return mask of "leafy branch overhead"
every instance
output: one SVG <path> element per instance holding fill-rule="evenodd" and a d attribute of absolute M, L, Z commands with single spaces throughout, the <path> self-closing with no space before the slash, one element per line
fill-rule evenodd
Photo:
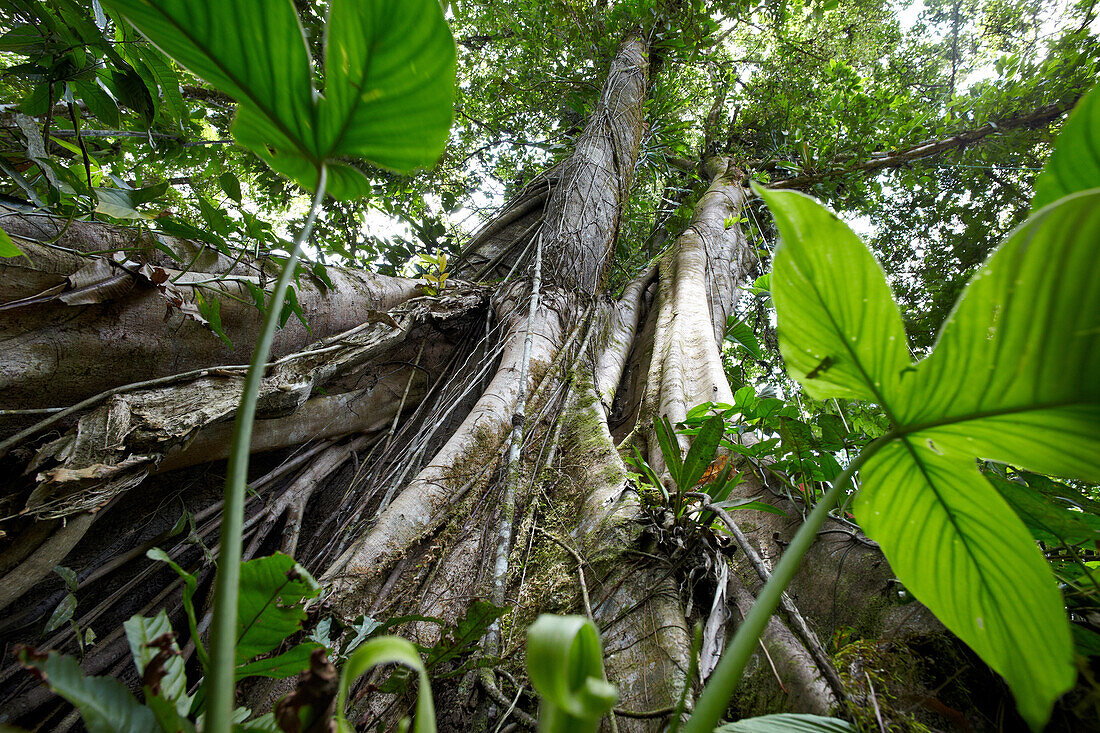
<path fill-rule="evenodd" d="M 978 272 L 944 326 L 932 355 L 912 365 L 902 322 L 880 266 L 855 234 L 833 214 L 802 193 L 758 190 L 775 216 L 783 240 L 776 253 L 772 281 L 781 350 L 790 372 L 814 398 L 851 397 L 880 404 L 895 427 L 862 464 L 863 486 L 853 506 L 860 525 L 881 545 L 899 579 L 949 627 L 1010 683 L 1024 718 L 1036 729 L 1046 722 L 1054 700 L 1071 687 L 1076 676 L 1070 630 L 1054 576 L 1023 522 L 977 469 L 976 459 L 1010 462 L 1030 471 L 1096 482 L 1100 479 L 1100 200 L 1100 175 L 1066 165 L 1066 156 L 1095 147 L 1100 136 L 1094 111 L 1099 97 L 1095 91 L 1083 100 L 1057 146 L 1049 172 L 1040 180 L 1036 203 L 1063 197 L 1035 213 L 1005 241 Z"/>
<path fill-rule="evenodd" d="M 319 90 L 306 41 L 293 4 L 287 0 L 196 3 L 185 0 L 106 0 L 106 4 L 123 15 L 159 48 L 192 72 L 239 101 L 232 135 L 276 170 L 312 190 L 321 164 L 328 166 L 328 193 L 339 199 L 365 196 L 371 191 L 367 178 L 342 159 L 365 160 L 400 173 L 434 163 L 442 152 L 452 120 L 456 53 L 453 41 L 436 0 L 336 0 L 331 2 L 325 47 L 324 88 Z"/>

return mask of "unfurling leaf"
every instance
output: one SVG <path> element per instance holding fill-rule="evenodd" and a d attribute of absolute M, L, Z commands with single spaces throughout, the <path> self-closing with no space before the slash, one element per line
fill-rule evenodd
<path fill-rule="evenodd" d="M 540 730 L 548 733 L 596 731 L 602 717 L 610 711 L 618 697 L 618 690 L 606 680 L 599 635 L 593 622 L 584 616 L 556 616 L 543 614 L 528 629 L 527 671 L 531 682 L 540 695 Z"/>
<path fill-rule="evenodd" d="M 415 720 L 413 727 L 414 733 L 435 733 L 436 729 L 434 706 L 428 673 L 415 647 L 410 642 L 395 636 L 386 636 L 373 639 L 360 646 L 346 662 L 341 673 L 336 712 L 339 733 L 354 733 L 354 729 L 345 718 L 345 709 L 348 693 L 353 682 L 373 667 L 380 664 L 398 663 L 409 667 L 418 673 L 419 683 Z"/>

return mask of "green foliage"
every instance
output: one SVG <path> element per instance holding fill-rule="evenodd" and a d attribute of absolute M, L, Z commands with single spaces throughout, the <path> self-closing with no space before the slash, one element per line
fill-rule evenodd
<path fill-rule="evenodd" d="M 335 160 L 350 156 L 401 172 L 433 163 L 440 154 L 450 126 L 455 50 L 438 4 L 435 0 L 354 2 L 340 0 L 331 4 L 325 50 L 325 88 L 320 96 L 313 88 L 314 68 L 292 3 L 268 3 L 246 0 L 229 3 L 158 2 L 154 5 L 136 0 L 109 0 L 108 5 L 122 14 L 168 55 L 239 102 L 233 133 L 236 140 L 264 159 L 272 168 L 311 189 L 316 182 L 316 171 L 323 163 L 329 167 L 329 193 L 338 199 L 368 195 L 369 183 L 358 170 Z"/>
<path fill-rule="evenodd" d="M 1084 96 L 1066 121 L 1057 146 L 1036 183 L 1036 192 L 1032 205 L 1033 209 L 1038 209 L 1070 194 L 1095 187 L 1100 183 L 1100 151 L 1097 147 L 1097 138 L 1095 131 L 1100 130 L 1100 87 L 1096 87 Z"/>
<path fill-rule="evenodd" d="M 195 578 L 170 560 L 162 550 L 154 549 L 148 552 L 150 559 L 167 562 L 184 580 L 183 605 L 204 674 L 196 696 L 189 695 L 185 667 L 167 614 L 163 609 L 152 619 L 136 615 L 125 622 L 125 631 L 137 672 L 143 679 L 144 702 L 138 702 L 123 685 L 110 678 L 83 677 L 77 661 L 52 652 L 45 656 L 25 649 L 19 659 L 27 666 L 44 672 L 50 688 L 77 706 L 90 730 L 136 730 L 172 732 L 195 729 L 195 714 L 202 712 L 208 693 L 209 665 L 196 629 L 193 601 Z M 314 640 L 301 643 L 280 654 L 270 654 L 302 630 L 305 603 L 321 591 L 314 579 L 288 556 L 277 554 L 242 563 L 240 601 L 236 626 L 238 630 L 237 659 L 232 679 L 238 680 L 253 676 L 288 678 L 308 668 L 311 653 L 322 646 Z M 251 712 L 240 707 L 233 715 L 243 721 Z"/>
<path fill-rule="evenodd" d="M 23 256 L 24 253 L 16 246 L 7 232 L 0 230 L 0 257 L 7 258 Z"/>
<path fill-rule="evenodd" d="M 25 666 L 38 671 L 51 690 L 72 704 L 80 711 L 83 720 L 90 733 L 114 733 L 120 730 L 130 731 L 134 733 L 155 733 L 161 730 L 151 708 L 139 703 L 120 681 L 105 677 L 84 677 L 76 659 L 53 652 L 43 656 L 25 648 L 19 651 L 19 659 Z"/>
<path fill-rule="evenodd" d="M 638 471 L 640 477 L 660 491 L 663 498 L 677 519 L 683 517 L 693 499 L 686 495 L 690 492 L 702 492 L 709 495 L 711 503 L 729 509 L 761 509 L 767 511 L 780 511 L 772 507 L 757 501 L 726 502 L 731 490 L 742 482 L 741 474 L 731 475 L 733 463 L 724 456 L 718 456 L 719 447 L 725 442 L 726 422 L 722 415 L 706 415 L 707 410 L 700 411 L 696 408 L 684 424 L 698 427 L 684 429 L 683 433 L 695 436 L 686 455 L 682 455 L 679 443 L 672 425 L 666 417 L 654 418 L 653 428 L 658 440 L 665 466 L 676 488 L 675 498 L 669 495 L 658 475 L 635 447 L 633 456 L 627 457 L 626 462 Z M 707 527 L 713 519 L 712 512 L 702 512 L 699 522 Z"/>
<path fill-rule="evenodd" d="M 192 699 L 189 695 L 184 663 L 166 612 L 163 608 L 154 618 L 146 618 L 136 615 L 125 622 L 124 626 L 132 657 L 138 672 L 142 676 L 146 705 L 151 708 L 163 728 L 171 729 L 182 724 L 191 709 Z"/>
<path fill-rule="evenodd" d="M 583 733 L 598 730 L 601 718 L 610 711 L 618 697 L 617 689 L 607 682 L 603 664 L 603 655 L 598 633 L 592 621 L 582 616 L 555 616 L 543 614 L 527 630 L 527 671 L 532 684 L 541 697 L 539 730 L 545 733 Z"/>
<path fill-rule="evenodd" d="M 419 256 L 420 261 L 417 265 L 417 269 L 421 278 L 425 283 L 421 289 L 428 295 L 437 295 L 443 292 L 446 281 L 451 273 L 447 270 L 448 259 L 446 253 L 438 250 L 434 256 L 423 252 Z"/>
<path fill-rule="evenodd" d="M 285 638 L 299 630 L 306 617 L 303 607 L 305 601 L 320 594 L 320 585 L 292 558 L 280 552 L 271 556 L 242 563 L 240 575 L 240 591 L 237 622 L 237 636 L 236 655 L 239 663 L 270 651 L 280 644 Z"/>
<path fill-rule="evenodd" d="M 1070 196 L 1031 217 L 989 260 L 967 290 L 945 327 L 931 357 L 911 367 L 901 322 L 881 272 L 855 236 L 832 215 L 807 197 L 788 192 L 761 192 L 775 214 L 784 241 L 776 255 L 773 279 L 781 348 L 790 371 L 814 397 L 852 396 L 880 403 L 893 423 L 896 438 L 867 458 L 855 510 L 862 527 L 880 543 L 899 579 L 951 629 L 1009 681 L 1024 716 L 1034 728 L 1044 724 L 1054 700 L 1074 681 L 1070 638 L 1060 595 L 1049 568 L 1021 520 L 978 472 L 973 457 L 1013 462 L 1042 473 L 1100 481 L 1100 394 L 1095 376 L 1100 371 L 1097 316 L 1095 243 L 1100 237 L 1100 195 L 1088 192 Z M 1073 127 L 1066 134 L 1076 144 Z"/>

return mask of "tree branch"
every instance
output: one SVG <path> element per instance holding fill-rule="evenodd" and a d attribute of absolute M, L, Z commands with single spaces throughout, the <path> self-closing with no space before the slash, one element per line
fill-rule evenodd
<path fill-rule="evenodd" d="M 875 153 L 868 159 L 836 168 L 817 172 L 805 173 L 791 178 L 770 182 L 767 188 L 804 188 L 829 179 L 857 173 L 868 173 L 883 169 L 900 167 L 914 161 L 973 145 L 995 133 L 1013 129 L 1036 129 L 1049 124 L 1073 108 L 1079 98 L 1079 94 L 1070 101 L 1047 105 L 1032 112 L 1005 119 L 998 122 L 989 122 L 975 129 L 961 131 L 947 138 L 922 142 L 903 150 L 891 153 Z"/>

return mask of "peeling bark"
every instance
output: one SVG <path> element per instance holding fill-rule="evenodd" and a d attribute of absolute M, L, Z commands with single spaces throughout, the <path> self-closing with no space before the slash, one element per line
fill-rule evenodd
<path fill-rule="evenodd" d="M 229 267 L 220 254 L 212 258 L 213 271 L 175 269 L 181 265 L 148 246 L 140 253 L 128 253 L 131 264 L 124 267 L 105 258 L 88 256 L 19 237 L 18 221 L 2 220 L 29 258 L 11 258 L 0 263 L 0 357 L 0 404 L 5 410 L 62 407 L 118 385 L 214 366 L 247 364 L 263 320 L 242 280 L 261 286 L 263 279 L 255 268 Z M 319 338 L 329 337 L 361 324 L 365 310 L 385 311 L 414 296 L 417 282 L 332 267 L 327 272 L 336 290 L 329 290 L 311 275 L 299 278 L 297 301 L 308 316 L 309 330 L 294 317 L 276 333 L 272 349 L 272 359 L 298 351 Z M 95 262 L 113 271 L 124 286 L 98 293 L 95 299 L 69 304 L 57 299 L 4 310 L 3 304 L 70 287 L 69 277 Z M 233 345 L 229 347 L 197 319 L 196 292 L 218 301 L 222 328 Z M 119 229 L 81 222 L 79 230 L 91 238 L 84 248 L 95 252 L 101 246 L 125 244 Z M 162 270 L 155 277 L 164 279 L 159 287 L 139 271 L 142 259 Z M 179 244 L 182 255 L 195 248 L 193 243 Z"/>

